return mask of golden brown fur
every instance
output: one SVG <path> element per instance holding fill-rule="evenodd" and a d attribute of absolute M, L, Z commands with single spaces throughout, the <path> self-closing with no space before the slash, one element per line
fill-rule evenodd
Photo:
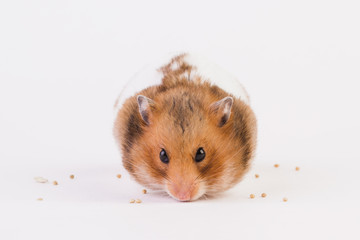
<path fill-rule="evenodd" d="M 190 82 L 187 76 L 190 76 L 193 67 L 183 62 L 181 55 L 172 60 L 169 64 L 159 69 L 165 74 L 161 85 L 147 88 L 125 101 L 116 118 L 114 128 L 114 134 L 121 148 L 124 166 L 138 182 L 150 188 L 164 190 L 171 194 L 186 185 L 191 190 L 191 200 L 195 199 L 204 194 L 215 194 L 228 189 L 239 182 L 248 169 L 256 147 L 256 120 L 253 112 L 250 107 L 239 99 L 217 87 L 203 81 L 200 76 L 193 76 Z M 234 99 L 230 117 L 225 124 L 221 125 L 221 112 L 217 111 L 214 103 L 230 95 Z M 153 100 L 148 117 L 149 125 L 140 116 L 136 95 L 143 95 Z M 203 147 L 207 153 L 204 160 L 198 163 L 194 161 L 194 156 L 199 147 Z M 159 152 L 165 148 L 170 161 L 167 165 L 159 160 Z M 172 64 L 179 65 L 175 70 L 171 68 Z"/>

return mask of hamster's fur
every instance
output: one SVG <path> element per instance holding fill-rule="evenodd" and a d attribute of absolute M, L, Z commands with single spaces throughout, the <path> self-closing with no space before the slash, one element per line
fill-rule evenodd
<path fill-rule="evenodd" d="M 190 201 L 195 200 L 205 195 L 213 195 L 226 190 L 238 183 L 247 171 L 254 156 L 256 145 L 257 129 L 255 116 L 249 104 L 248 94 L 239 82 L 232 82 L 234 87 L 219 88 L 222 84 L 219 80 L 216 85 L 210 75 L 200 69 L 190 54 L 181 54 L 173 58 L 166 64 L 158 68 L 157 73 L 160 77 L 158 84 L 147 87 L 135 93 L 131 96 L 117 100 L 116 107 L 117 111 L 114 126 L 114 135 L 122 154 L 123 165 L 136 181 L 148 188 L 165 191 L 174 198 L 181 201 Z M 226 82 L 229 77 L 225 74 L 217 74 L 216 78 Z"/>

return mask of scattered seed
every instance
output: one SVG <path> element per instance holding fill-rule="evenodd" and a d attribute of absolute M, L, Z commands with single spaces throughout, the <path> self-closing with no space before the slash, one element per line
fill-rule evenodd
<path fill-rule="evenodd" d="M 74 175 L 70 175 L 70 179 L 74 179 L 75 176 Z"/>
<path fill-rule="evenodd" d="M 297 166 L 295 169 L 297 171 L 301 170 L 299 169 L 301 168 Z"/>
<path fill-rule="evenodd" d="M 53 181 L 53 185 L 58 185 L 58 182 L 57 181 Z"/>
<path fill-rule="evenodd" d="M 262 197 L 264 198 L 268 195 L 266 193 L 262 193 L 261 196 Z"/>
<path fill-rule="evenodd" d="M 43 201 L 43 198 L 39 198 L 36 200 L 40 201 Z"/>
<path fill-rule="evenodd" d="M 115 175 L 118 177 L 116 178 L 121 178 L 123 176 L 120 174 Z"/>
<path fill-rule="evenodd" d="M 146 194 L 148 192 L 146 191 L 148 190 L 144 189 L 142 190 L 143 194 Z"/>
<path fill-rule="evenodd" d="M 288 199 L 284 197 L 283 200 L 285 202 L 289 201 L 288 200 Z"/>
<path fill-rule="evenodd" d="M 279 167 L 279 164 L 274 164 L 274 167 L 277 168 Z"/>
<path fill-rule="evenodd" d="M 252 199 L 256 197 L 255 196 L 254 194 L 250 194 L 250 198 Z"/>
<path fill-rule="evenodd" d="M 48 180 L 42 177 L 35 177 L 34 180 L 39 183 L 47 183 L 48 181 Z"/>
<path fill-rule="evenodd" d="M 259 178 L 259 174 L 255 174 L 255 178 Z"/>
<path fill-rule="evenodd" d="M 135 201 L 136 200 L 132 199 L 131 198 L 130 203 L 135 203 Z"/>
<path fill-rule="evenodd" d="M 142 201 L 140 199 L 136 199 L 135 203 L 136 202 L 137 203 L 141 203 Z"/>

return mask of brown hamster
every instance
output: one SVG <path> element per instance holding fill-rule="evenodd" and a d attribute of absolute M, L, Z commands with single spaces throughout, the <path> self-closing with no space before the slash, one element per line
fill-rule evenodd
<path fill-rule="evenodd" d="M 248 97 L 240 83 L 218 67 L 196 56 L 188 54 L 181 54 L 173 58 L 166 64 L 158 68 L 155 75 L 143 75 L 143 79 L 133 81 L 128 84 L 136 88 L 145 87 L 131 94 L 125 95 L 126 89 L 116 103 L 117 111 L 114 126 L 114 134 L 122 154 L 123 165 L 136 181 L 148 188 L 165 191 L 174 198 L 181 201 L 190 201 L 195 200 L 205 195 L 213 195 L 226 190 L 230 188 L 240 181 L 249 168 L 256 146 L 257 129 L 255 116 L 249 104 Z M 154 84 L 150 84 L 146 76 L 156 76 Z M 146 83 L 151 86 L 142 86 Z"/>

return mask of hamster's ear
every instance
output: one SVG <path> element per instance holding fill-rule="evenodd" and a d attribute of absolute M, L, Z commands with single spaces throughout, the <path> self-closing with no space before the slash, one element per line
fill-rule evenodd
<path fill-rule="evenodd" d="M 153 104 L 154 106 L 154 101 L 142 95 L 138 95 L 137 98 L 138 105 L 139 107 L 139 111 L 142 118 L 144 122 L 148 125 L 150 124 L 150 121 L 149 121 L 151 114 L 151 108 Z"/>
<path fill-rule="evenodd" d="M 214 114 L 218 122 L 218 126 L 220 127 L 224 126 L 230 117 L 232 105 L 233 105 L 233 98 L 229 96 L 211 104 L 210 107 L 210 112 Z"/>

